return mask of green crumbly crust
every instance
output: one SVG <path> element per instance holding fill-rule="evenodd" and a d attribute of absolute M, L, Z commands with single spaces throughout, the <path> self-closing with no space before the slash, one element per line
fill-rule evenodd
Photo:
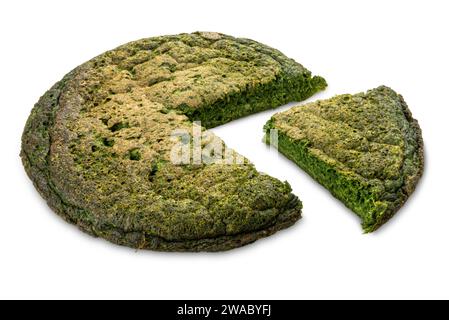
<path fill-rule="evenodd" d="M 170 162 L 170 152 L 175 142 L 170 137 L 174 129 L 192 130 L 192 121 L 200 119 L 205 127 L 209 128 L 249 114 L 295 100 L 301 101 L 327 86 L 323 78 L 311 76 L 309 71 L 276 50 L 251 40 L 235 38 L 217 33 L 202 32 L 144 39 L 124 45 L 90 60 L 67 75 L 44 95 L 35 106 L 28 120 L 23 134 L 21 157 L 26 170 L 38 190 L 57 213 L 90 234 L 130 247 L 169 251 L 215 251 L 231 249 L 247 244 L 291 225 L 300 218 L 302 203 L 291 193 L 290 185 L 258 172 L 246 159 L 244 164 L 175 165 Z"/>
<path fill-rule="evenodd" d="M 397 212 L 414 190 L 422 174 L 424 165 L 423 144 L 420 127 L 412 115 L 402 97 L 389 88 L 382 86 L 366 93 L 340 95 L 333 98 L 295 107 L 287 111 L 274 115 L 265 126 L 266 134 L 265 138 L 268 143 L 270 129 L 277 129 L 279 138 L 279 151 L 295 162 L 361 218 L 364 231 L 369 232 L 375 231 Z"/>

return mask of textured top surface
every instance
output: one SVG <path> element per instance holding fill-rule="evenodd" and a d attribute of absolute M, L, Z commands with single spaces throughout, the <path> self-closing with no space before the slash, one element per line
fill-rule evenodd
<path fill-rule="evenodd" d="M 241 93 L 283 77 L 298 77 L 311 78 L 309 71 L 276 50 L 251 40 L 234 38 L 216 33 L 197 33 L 152 38 L 136 41 L 107 52 L 78 67 L 44 96 L 42 101 L 53 101 L 48 109 L 37 106 L 28 120 L 23 139 L 23 153 L 30 164 L 62 202 L 72 208 L 79 208 L 71 219 L 98 229 L 117 228 L 126 232 L 142 232 L 168 240 L 210 238 L 261 229 L 273 223 L 284 207 L 291 200 L 290 187 L 271 177 L 258 173 L 247 160 L 244 165 L 224 165 L 220 164 L 175 166 L 170 161 L 170 151 L 175 141 L 169 138 L 174 129 L 184 129 L 191 132 L 192 123 L 185 114 L 193 110 L 200 110 L 235 93 Z"/>
<path fill-rule="evenodd" d="M 417 123 L 413 118 L 402 97 L 389 88 L 383 86 L 364 93 L 352 95 L 346 94 L 296 107 L 275 115 L 272 120 L 274 126 L 293 140 L 304 142 L 312 154 L 350 179 L 359 181 L 373 193 L 378 201 L 395 202 L 402 197 L 402 201 L 412 192 L 421 174 L 423 166 L 423 156 L 421 132 Z"/>

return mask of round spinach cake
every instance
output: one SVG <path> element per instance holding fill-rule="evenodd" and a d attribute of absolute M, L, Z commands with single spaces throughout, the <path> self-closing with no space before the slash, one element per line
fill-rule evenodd
<path fill-rule="evenodd" d="M 231 249 L 247 244 L 294 224 L 301 216 L 301 203 L 288 184 L 258 172 L 248 160 L 238 163 L 210 162 L 174 164 L 171 157 L 174 146 L 178 143 L 173 137 L 173 131 L 192 132 L 196 120 L 207 129 L 247 115 L 292 101 L 301 101 L 326 87 L 326 81 L 320 77 L 314 77 L 303 66 L 274 49 L 251 40 L 235 38 L 217 33 L 199 32 L 195 33 L 149 38 L 129 43 L 107 52 L 75 68 L 43 95 L 32 110 L 23 132 L 21 157 L 25 168 L 36 188 L 55 212 L 87 233 L 104 238 L 115 243 L 136 248 L 169 251 L 215 251 Z"/>

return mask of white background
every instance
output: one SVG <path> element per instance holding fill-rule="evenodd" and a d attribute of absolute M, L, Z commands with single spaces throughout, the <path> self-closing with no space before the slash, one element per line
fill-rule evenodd
<path fill-rule="evenodd" d="M 449 49 L 448 45 L 449 1 L 262 1 L 129 1 L 0 1 L 0 12 L 1 163 L 0 256 L 0 298 L 147 298 L 151 299 L 242 298 L 253 299 L 336 298 L 449 298 L 449 231 L 447 153 L 449 108 L 448 101 Z M 279 49 L 329 81 L 328 89 L 310 99 L 325 98 L 340 93 L 355 93 L 385 84 L 402 93 L 423 130 L 426 156 L 425 173 L 418 188 L 407 204 L 389 223 L 374 234 L 363 235 L 357 218 L 323 188 L 290 162 L 265 148 L 261 142 L 263 125 L 275 111 L 266 112 L 242 119 L 214 130 L 232 147 L 251 159 L 259 169 L 290 183 L 304 204 L 304 217 L 294 227 L 241 249 L 215 254 L 180 254 L 139 251 L 121 247 L 87 236 L 55 215 L 37 193 L 23 170 L 19 157 L 21 132 L 32 106 L 49 87 L 71 69 L 98 54 L 132 40 L 159 35 L 192 32 L 198 30 L 216 31 L 257 40 Z"/>

